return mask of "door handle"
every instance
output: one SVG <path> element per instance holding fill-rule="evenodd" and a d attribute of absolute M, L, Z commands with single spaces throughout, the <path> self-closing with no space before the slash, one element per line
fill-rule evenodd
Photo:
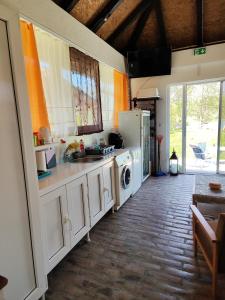
<path fill-rule="evenodd" d="M 109 199 L 109 189 L 108 189 L 104 187 L 103 192 L 103 193 L 107 192 L 108 196 Z"/>
<path fill-rule="evenodd" d="M 71 219 L 67 216 L 64 217 L 64 222 L 62 223 L 66 224 L 64 225 L 69 224 L 69 231 L 72 231 L 72 223 Z"/>

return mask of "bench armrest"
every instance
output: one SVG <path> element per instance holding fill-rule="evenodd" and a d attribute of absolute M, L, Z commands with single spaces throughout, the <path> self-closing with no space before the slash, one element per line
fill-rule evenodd
<path fill-rule="evenodd" d="M 197 220 L 201 227 L 205 232 L 207 236 L 211 242 L 217 242 L 216 234 L 215 233 L 208 223 L 205 219 L 204 217 L 195 205 L 192 205 L 190 206 L 193 213 L 193 217 Z"/>

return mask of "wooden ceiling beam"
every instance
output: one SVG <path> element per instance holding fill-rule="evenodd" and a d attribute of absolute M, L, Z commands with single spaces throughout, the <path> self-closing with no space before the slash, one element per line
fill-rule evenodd
<path fill-rule="evenodd" d="M 151 6 L 150 6 L 143 12 L 139 18 L 138 22 L 130 38 L 126 47 L 127 48 L 122 51 L 124 52 L 129 50 L 133 50 L 137 47 L 136 46 L 141 34 L 142 34 L 143 30 L 150 15 L 154 6 L 154 1 L 152 1 Z"/>
<path fill-rule="evenodd" d="M 87 25 L 88 28 L 94 32 L 97 32 L 99 28 L 103 27 L 102 26 L 108 19 L 117 8 L 123 1 L 124 0 L 110 0 L 109 2 L 92 21 L 88 24 Z"/>
<path fill-rule="evenodd" d="M 156 0 L 155 5 L 156 12 L 158 25 L 159 26 L 160 40 L 160 45 L 163 46 L 168 46 L 168 42 L 167 39 L 165 26 L 164 19 L 162 11 L 161 0 Z"/>
<path fill-rule="evenodd" d="M 204 44 L 203 21 L 203 15 L 204 11 L 203 0 L 195 0 L 197 1 L 196 6 L 197 4 L 197 43 L 199 47 L 203 46 Z"/>
<path fill-rule="evenodd" d="M 76 5 L 79 1 L 80 0 L 59 0 L 61 1 L 57 1 L 59 6 L 63 9 L 68 12 L 72 11 L 72 10 Z"/>
<path fill-rule="evenodd" d="M 123 32 L 128 25 L 136 20 L 140 14 L 144 12 L 152 3 L 153 0 L 142 0 L 138 6 L 131 12 L 113 32 L 105 41 L 111 44 L 118 36 L 121 32 Z"/>

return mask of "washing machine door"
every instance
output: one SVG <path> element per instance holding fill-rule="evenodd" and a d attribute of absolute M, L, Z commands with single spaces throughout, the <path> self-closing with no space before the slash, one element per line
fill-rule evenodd
<path fill-rule="evenodd" d="M 123 189 L 127 189 L 129 187 L 131 180 L 131 170 L 129 166 L 125 166 L 122 171 L 121 176 L 121 184 Z"/>

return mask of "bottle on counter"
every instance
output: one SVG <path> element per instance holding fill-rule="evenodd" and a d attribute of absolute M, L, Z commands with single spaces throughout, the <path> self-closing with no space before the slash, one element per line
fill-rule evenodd
<path fill-rule="evenodd" d="M 99 143 L 101 147 L 105 147 L 106 146 L 106 142 L 104 138 L 100 138 L 100 143 Z"/>
<path fill-rule="evenodd" d="M 60 146 L 59 159 L 59 163 L 64 163 L 64 155 L 67 147 L 66 145 L 66 141 L 62 139 L 60 139 L 60 144 L 59 148 Z"/>
<path fill-rule="evenodd" d="M 39 135 L 40 143 L 41 145 L 45 144 L 49 144 L 52 143 L 52 139 L 49 128 L 44 127 L 40 127 L 39 129 L 39 133 L 38 131 Z"/>
<path fill-rule="evenodd" d="M 85 148 L 84 147 L 84 143 L 82 139 L 80 139 L 80 152 L 84 152 Z"/>
<path fill-rule="evenodd" d="M 39 141 L 38 132 L 33 132 L 33 142 L 35 147 L 39 145 Z"/>

